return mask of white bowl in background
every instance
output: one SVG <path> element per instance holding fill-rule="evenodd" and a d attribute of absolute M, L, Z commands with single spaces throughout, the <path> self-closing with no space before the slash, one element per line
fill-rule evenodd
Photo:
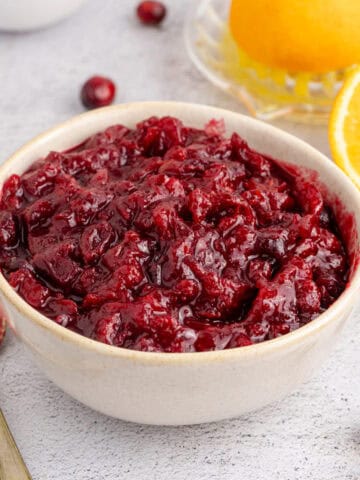
<path fill-rule="evenodd" d="M 0 0 L 0 30 L 9 31 L 28 31 L 45 27 L 66 18 L 79 9 L 86 0 Z"/>
<path fill-rule="evenodd" d="M 201 423 L 234 417 L 259 408 L 284 396 L 310 377 L 328 355 L 354 305 L 360 284 L 360 269 L 357 261 L 353 266 L 349 285 L 331 307 L 310 323 L 282 337 L 254 345 L 221 351 L 194 353 L 158 353 L 134 351 L 103 344 L 70 331 L 43 316 L 23 300 L 0 274 L 0 294 L 11 326 L 32 352 L 39 366 L 54 383 L 81 402 L 103 413 L 126 420 L 141 423 L 175 425 Z M 355 221 L 351 249 L 359 252 L 360 193 L 346 176 L 325 156 L 299 139 L 260 121 L 232 112 L 207 106 L 170 102 L 143 102 L 103 108 L 77 116 L 32 140 L 13 155 L 0 169 L 0 187 L 10 174 L 22 174 L 35 160 L 53 150 L 65 150 L 113 124 L 120 123 L 132 127 L 139 121 L 153 115 L 172 115 L 195 127 L 202 127 L 212 118 L 224 118 L 228 134 L 236 131 L 249 142 L 251 147 L 275 158 L 316 170 L 320 180 L 353 214 Z M 344 214 L 337 201 L 334 206 L 336 215 Z"/>

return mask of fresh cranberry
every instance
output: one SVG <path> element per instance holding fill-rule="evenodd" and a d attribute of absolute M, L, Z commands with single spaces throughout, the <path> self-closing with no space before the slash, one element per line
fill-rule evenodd
<path fill-rule="evenodd" d="M 139 123 L 132 129 L 119 125 L 112 126 L 66 152 L 51 152 L 31 166 L 22 176 L 13 175 L 3 185 L 0 207 L 0 268 L 14 289 L 31 305 L 60 325 L 107 344 L 147 352 L 195 352 L 243 347 L 285 335 L 311 321 L 331 305 L 344 289 L 348 278 L 349 260 L 332 211 L 317 186 L 306 181 L 297 173 L 284 173 L 280 164 L 254 151 L 236 134 L 226 139 L 222 122 L 211 120 L 204 130 L 187 127 L 178 119 L 152 117 Z M 0 342 L 4 327 L 0 320 Z"/>
<path fill-rule="evenodd" d="M 116 92 L 116 88 L 114 82 L 110 79 L 105 77 L 99 76 L 93 76 L 86 81 L 83 86 L 81 90 L 81 100 L 84 106 L 89 109 L 92 109 L 109 105 L 113 102 Z"/>
<path fill-rule="evenodd" d="M 166 8 L 163 3 L 156 1 L 143 1 L 138 5 L 137 9 L 137 13 L 138 17 L 142 23 L 150 25 L 157 25 L 162 22 L 166 15 Z"/>

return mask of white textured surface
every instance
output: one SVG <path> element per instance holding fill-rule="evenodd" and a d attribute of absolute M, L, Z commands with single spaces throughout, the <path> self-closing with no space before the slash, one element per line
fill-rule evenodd
<path fill-rule="evenodd" d="M 360 326 L 359 307 L 349 322 L 330 359 L 314 379 L 288 398 L 259 412 L 236 420 L 203 426 L 168 428 L 133 425 L 102 416 L 78 404 L 47 381 L 34 365 L 25 348 L 9 333 L 0 354 L 0 403 L 24 457 L 35 480 L 151 480 L 210 480 L 269 480 L 360 480 Z M 2 160 L 32 136 L 83 110 L 77 99 L 80 84 L 93 73 L 107 74 L 115 79 L 119 87 L 118 102 L 157 99 L 192 101 L 241 110 L 233 100 L 218 92 L 204 81 L 188 61 L 182 41 L 182 23 L 191 0 L 168 0 L 169 16 L 161 29 L 142 28 L 132 14 L 137 1 L 125 0 L 91 0 L 79 13 L 64 23 L 45 31 L 22 35 L 0 34 L 0 82 L 2 95 L 0 101 L 0 148 Z M 281 127 L 295 133 L 328 154 L 326 130 L 320 127 L 309 127 L 280 123 Z"/>

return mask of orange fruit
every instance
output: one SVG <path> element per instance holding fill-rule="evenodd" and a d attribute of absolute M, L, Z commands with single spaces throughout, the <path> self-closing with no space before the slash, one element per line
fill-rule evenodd
<path fill-rule="evenodd" d="M 287 70 L 293 73 L 300 72 L 311 72 L 320 73 L 344 68 L 360 61 L 360 0 L 232 0 L 230 11 L 229 24 L 232 35 L 239 48 L 246 52 L 251 58 L 268 66 Z"/>
<path fill-rule="evenodd" d="M 335 161 L 351 178 L 356 185 L 360 188 L 360 66 L 352 71 L 350 75 L 346 78 L 342 88 L 339 92 L 335 100 L 329 123 L 329 138 L 332 154 Z"/>

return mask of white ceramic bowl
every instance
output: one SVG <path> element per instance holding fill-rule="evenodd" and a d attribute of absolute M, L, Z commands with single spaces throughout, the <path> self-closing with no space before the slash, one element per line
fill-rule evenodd
<path fill-rule="evenodd" d="M 174 425 L 200 423 L 235 417 L 263 406 L 286 395 L 310 376 L 327 356 L 353 306 L 360 282 L 359 266 L 354 266 L 349 286 L 329 309 L 307 325 L 283 337 L 255 345 L 223 351 L 196 353 L 145 353 L 113 347 L 85 338 L 62 327 L 40 314 L 17 295 L 4 278 L 0 275 L 0 294 L 11 326 L 32 352 L 38 364 L 49 378 L 66 392 L 85 404 L 108 415 L 140 423 Z M 327 158 L 304 142 L 273 127 L 237 113 L 205 106 L 167 102 L 151 102 L 109 107 L 78 116 L 34 139 L 14 154 L 0 169 L 0 186 L 11 173 L 21 174 L 38 158 L 46 154 L 50 149 L 63 150 L 80 142 L 94 133 L 116 123 L 134 126 L 136 122 L 152 115 L 173 115 L 194 126 L 201 127 L 211 118 L 224 118 L 228 133 L 236 131 L 257 150 L 288 162 L 318 170 L 320 179 L 343 204 L 351 207 L 356 223 L 352 236 L 352 249 L 359 250 L 360 194 L 346 176 Z M 335 203 L 335 211 L 339 214 L 339 204 Z"/>
<path fill-rule="evenodd" d="M 27 31 L 48 26 L 65 18 L 75 12 L 86 0 L 0 0 L 0 30 L 11 31 Z"/>

